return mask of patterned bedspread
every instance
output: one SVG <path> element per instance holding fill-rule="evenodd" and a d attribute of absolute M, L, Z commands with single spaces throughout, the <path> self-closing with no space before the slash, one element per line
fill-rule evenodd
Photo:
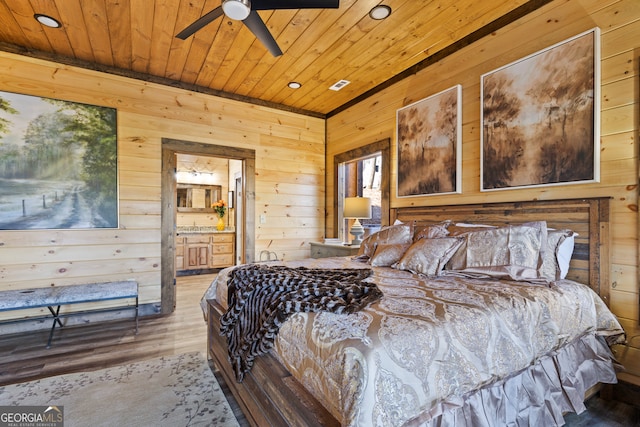
<path fill-rule="evenodd" d="M 382 426 L 421 425 L 475 391 L 505 381 L 567 345 L 598 346 L 597 341 L 589 341 L 584 337 L 603 336 L 612 342 L 622 337 L 623 331 L 615 317 L 596 294 L 586 286 L 564 279 L 547 285 L 502 280 L 443 277 L 429 279 L 404 271 L 375 267 L 369 280 L 375 282 L 385 296 L 363 310 L 353 314 L 299 313 L 292 315 L 281 327 L 273 350 L 290 371 L 343 425 Z M 352 261 L 348 258 L 326 258 L 285 263 L 290 267 L 329 268 L 371 268 L 366 264 Z M 230 269 L 222 271 L 202 300 L 214 297 L 224 306 L 227 298 L 225 283 Z M 609 369 L 611 364 L 608 355 L 598 356 Z"/>

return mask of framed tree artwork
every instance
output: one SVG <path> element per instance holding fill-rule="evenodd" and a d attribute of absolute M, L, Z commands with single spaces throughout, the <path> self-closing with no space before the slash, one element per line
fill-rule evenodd
<path fill-rule="evenodd" d="M 0 230 L 65 229 L 118 228 L 117 147 L 116 109 L 7 92 L 0 92 Z"/>
<path fill-rule="evenodd" d="M 397 197 L 405 197 L 459 193 L 461 189 L 461 96 L 462 90 L 460 84 L 397 110 Z"/>
<path fill-rule="evenodd" d="M 599 181 L 600 31 L 595 28 L 481 76 L 481 120 L 482 124 L 481 143 L 481 191 L 512 189 L 534 186 L 563 185 Z"/>

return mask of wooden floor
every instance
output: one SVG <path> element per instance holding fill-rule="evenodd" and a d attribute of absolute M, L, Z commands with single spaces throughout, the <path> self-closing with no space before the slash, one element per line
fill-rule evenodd
<path fill-rule="evenodd" d="M 206 355 L 206 324 L 198 302 L 215 275 L 181 276 L 177 281 L 177 299 L 175 312 L 168 316 L 151 318 L 141 318 L 139 324 L 139 333 L 135 336 L 133 321 L 100 322 L 95 324 L 56 329 L 51 348 L 46 350 L 48 330 L 28 334 L 0 336 L 0 385 L 21 382 L 65 373 L 99 369 L 162 356 L 198 351 Z"/>
<path fill-rule="evenodd" d="M 180 276 L 177 280 L 177 296 L 176 311 L 169 316 L 140 319 L 139 334 L 134 335 L 133 321 L 106 322 L 56 330 L 52 347 L 46 350 L 48 331 L 17 335 L 0 336 L 0 386 L 73 372 L 94 370 L 164 356 L 196 351 L 206 354 L 206 324 L 199 305 L 200 298 L 216 275 Z M 640 408 L 617 402 L 605 401 L 596 397 L 588 402 L 589 410 L 578 416 L 571 415 L 567 419 L 567 425 L 576 426 L 598 425 L 603 426 L 640 426 Z M 248 425 L 231 397 L 230 402 L 243 426 Z M 224 388 L 224 382 L 217 376 Z"/>

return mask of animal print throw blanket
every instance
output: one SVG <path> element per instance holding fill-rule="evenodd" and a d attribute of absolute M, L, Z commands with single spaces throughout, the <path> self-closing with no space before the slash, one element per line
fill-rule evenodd
<path fill-rule="evenodd" d="M 238 382 L 242 382 L 245 373 L 249 371 L 253 365 L 255 357 L 272 349 L 275 337 L 282 323 L 291 315 L 297 312 L 308 312 L 327 311 L 335 313 L 353 313 L 382 297 L 382 293 L 374 283 L 368 283 L 363 280 L 371 275 L 371 269 L 340 269 L 332 270 L 300 268 L 251 264 L 234 268 L 229 277 L 228 290 L 229 309 L 221 318 L 221 335 L 226 336 L 228 345 L 228 354 Z"/>

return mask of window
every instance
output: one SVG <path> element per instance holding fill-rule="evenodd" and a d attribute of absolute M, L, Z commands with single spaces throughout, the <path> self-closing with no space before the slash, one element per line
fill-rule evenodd
<path fill-rule="evenodd" d="M 348 231 L 352 221 L 343 218 L 344 197 L 358 196 L 371 198 L 372 210 L 372 218 L 359 220 L 365 229 L 365 236 L 370 233 L 389 223 L 390 140 L 386 139 L 339 155 L 334 157 L 336 184 L 335 191 L 336 199 L 334 205 L 336 222 L 334 226 L 339 238 L 343 241 L 351 240 Z"/>
<path fill-rule="evenodd" d="M 338 167 L 338 196 L 342 203 L 338 203 L 339 206 L 344 206 L 343 202 L 345 197 L 365 197 L 371 199 L 371 218 L 359 220 L 365 229 L 365 236 L 373 231 L 377 231 L 381 225 L 382 196 L 381 191 L 381 171 L 382 153 L 376 153 L 369 157 L 349 161 L 344 163 L 340 163 Z M 351 239 L 348 233 L 349 228 L 353 220 L 343 218 L 343 209 L 338 209 L 338 233 L 342 241 L 347 241 Z"/>

